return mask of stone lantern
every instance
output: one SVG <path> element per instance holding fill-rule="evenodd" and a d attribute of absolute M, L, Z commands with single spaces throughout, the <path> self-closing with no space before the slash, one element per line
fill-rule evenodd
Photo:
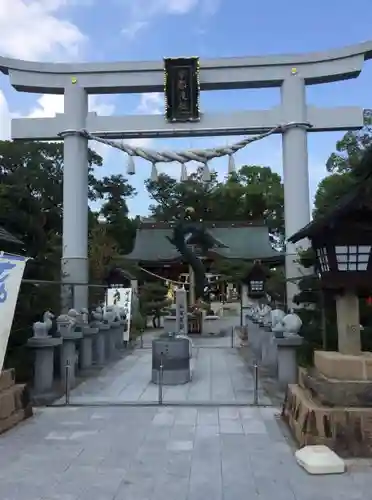
<path fill-rule="evenodd" d="M 260 261 L 255 261 L 251 269 L 243 279 L 243 285 L 246 285 L 247 289 L 246 290 L 248 296 L 254 299 L 258 299 L 265 296 L 265 290 L 266 274 L 264 269 L 262 266 Z"/>
<path fill-rule="evenodd" d="M 372 437 L 370 425 L 372 418 L 372 353 L 362 351 L 361 344 L 359 308 L 359 299 L 369 297 L 372 289 L 372 264 L 371 260 L 372 236 L 372 148 L 366 152 L 360 164 L 353 173 L 355 181 L 347 194 L 338 200 L 337 204 L 324 215 L 317 218 L 288 239 L 291 243 L 295 243 L 308 238 L 316 257 L 315 269 L 321 281 L 322 288 L 335 298 L 337 317 L 338 343 L 338 352 L 322 351 L 314 351 L 314 368 L 307 370 L 301 370 L 300 385 L 289 386 L 287 402 L 283 413 L 301 444 L 327 444 L 336 451 L 357 456 L 372 456 Z"/>

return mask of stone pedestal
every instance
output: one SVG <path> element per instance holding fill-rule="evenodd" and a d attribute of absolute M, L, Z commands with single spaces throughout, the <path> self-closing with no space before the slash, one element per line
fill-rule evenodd
<path fill-rule="evenodd" d="M 289 337 L 277 338 L 275 339 L 278 355 L 278 379 L 279 383 L 282 387 L 286 387 L 289 384 L 296 384 L 298 377 L 298 370 L 296 350 L 303 342 L 303 338 L 297 335 L 294 335 Z"/>
<path fill-rule="evenodd" d="M 163 385 L 175 385 L 187 383 L 191 380 L 190 363 L 190 343 L 188 338 L 175 338 L 170 340 L 162 339 L 155 339 L 152 343 L 152 382 L 158 384 L 160 375 L 160 365 L 163 364 Z"/>
<path fill-rule="evenodd" d="M 105 355 L 107 360 L 109 360 L 113 358 L 115 353 L 115 349 L 113 343 L 113 332 L 112 323 L 108 324 L 108 328 L 105 335 Z"/>
<path fill-rule="evenodd" d="M 361 353 L 360 355 L 344 354 L 337 352 L 315 351 L 313 369 L 299 369 L 299 385 L 289 385 L 288 394 L 283 410 L 283 416 L 289 425 L 300 445 L 315 444 L 325 444 L 343 457 L 372 457 L 372 353 Z"/>
<path fill-rule="evenodd" d="M 94 345 L 94 364 L 101 366 L 105 364 L 106 358 L 106 353 L 105 340 L 107 332 L 110 326 L 102 323 L 97 326 L 99 330 L 95 338 Z"/>
<path fill-rule="evenodd" d="M 34 375 L 33 388 L 35 395 L 38 395 L 51 392 L 53 387 L 54 371 L 54 349 L 62 344 L 62 338 L 54 338 L 50 336 L 46 337 L 33 337 L 28 340 L 27 344 L 29 348 L 33 349 L 35 353 L 34 370 Z"/>
<path fill-rule="evenodd" d="M 108 335 L 109 335 L 110 325 L 103 323 L 99 327 L 99 333 L 97 339 L 97 359 L 101 360 L 97 364 L 104 364 L 109 358 Z"/>
<path fill-rule="evenodd" d="M 361 353 L 360 321 L 359 310 L 359 299 L 354 293 L 345 293 L 344 295 L 336 297 L 337 322 L 338 338 L 338 351 L 342 354 L 353 355 L 357 355 Z"/>
<path fill-rule="evenodd" d="M 278 373 L 278 351 L 276 339 L 275 335 L 271 331 L 269 332 L 265 331 L 263 335 L 264 339 L 261 347 L 262 359 L 262 364 L 268 371 L 271 375 L 276 377 Z"/>
<path fill-rule="evenodd" d="M 63 338 L 63 342 L 61 350 L 61 369 L 62 379 L 65 384 L 66 380 L 66 366 L 69 366 L 69 377 L 70 387 L 74 387 L 76 380 L 77 352 L 76 345 L 77 341 L 83 339 L 83 333 L 79 331 L 77 332 L 72 331 L 66 334 Z"/>
<path fill-rule="evenodd" d="M 20 384 L 15 384 L 15 374 L 13 369 L 1 371 L 0 374 L 0 434 L 13 427 L 23 420 L 32 416 L 33 412 L 29 396 L 26 385 Z"/>
<path fill-rule="evenodd" d="M 120 336 L 122 331 L 121 327 L 120 322 L 113 322 L 111 326 L 110 332 L 111 352 L 113 357 L 117 354 L 118 344 L 118 339 Z"/>
<path fill-rule="evenodd" d="M 124 330 L 126 326 L 127 322 L 125 320 L 121 320 L 120 322 L 120 326 L 117 330 L 117 337 L 116 346 L 118 349 L 122 349 L 124 346 Z"/>
<path fill-rule="evenodd" d="M 83 328 L 83 337 L 81 343 L 81 369 L 87 369 L 91 367 L 93 363 L 93 341 L 94 337 L 98 334 L 99 328 L 95 327 L 85 326 Z"/>
<path fill-rule="evenodd" d="M 254 355 L 257 361 L 261 361 L 261 354 L 262 356 L 261 347 L 261 334 L 263 333 L 259 327 L 254 324 L 249 330 L 248 339 Z"/>

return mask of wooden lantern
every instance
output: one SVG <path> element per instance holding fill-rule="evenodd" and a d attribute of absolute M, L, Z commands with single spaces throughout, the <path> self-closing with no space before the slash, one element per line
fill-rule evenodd
<path fill-rule="evenodd" d="M 316 256 L 316 270 L 321 279 L 322 287 L 328 289 L 336 291 L 352 290 L 359 295 L 368 296 L 372 287 L 372 261 L 371 257 L 372 241 L 372 201 L 371 197 L 372 183 L 372 175 L 368 172 L 356 182 L 351 190 L 339 200 L 336 206 L 325 215 L 317 218 L 288 239 L 291 243 L 295 243 L 306 238 L 310 239 L 312 247 Z"/>
<path fill-rule="evenodd" d="M 248 295 L 252 298 L 260 298 L 265 296 L 265 290 L 266 274 L 262 266 L 260 261 L 255 261 L 252 268 L 242 280 L 244 284 L 248 286 Z"/>

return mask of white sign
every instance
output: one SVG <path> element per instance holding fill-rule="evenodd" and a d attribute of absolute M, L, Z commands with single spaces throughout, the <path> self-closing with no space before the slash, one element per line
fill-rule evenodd
<path fill-rule="evenodd" d="M 0 252 L 0 372 L 2 371 L 8 342 L 12 325 L 21 282 L 22 279 L 27 258 L 22 256 L 9 255 L 3 252 Z"/>
<path fill-rule="evenodd" d="M 114 287 L 112 288 L 108 288 L 107 293 L 106 302 L 107 306 L 115 306 L 119 308 L 126 314 L 127 327 L 123 334 L 123 341 L 129 341 L 130 334 L 130 330 L 132 303 L 132 288 Z"/>

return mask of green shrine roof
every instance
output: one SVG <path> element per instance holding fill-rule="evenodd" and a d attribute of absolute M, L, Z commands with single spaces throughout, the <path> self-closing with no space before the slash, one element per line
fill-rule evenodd
<path fill-rule="evenodd" d="M 204 222 L 203 225 L 207 231 L 216 241 L 217 245 L 210 252 L 226 258 L 252 260 L 256 259 L 267 260 L 274 260 L 283 258 L 281 253 L 273 249 L 270 243 L 269 232 L 267 227 L 261 223 L 243 222 Z M 174 246 L 170 243 L 167 237 L 171 237 L 173 229 L 172 224 L 156 222 L 143 222 L 137 230 L 135 243 L 133 251 L 125 258 L 142 262 L 167 262 L 180 260 L 181 256 Z"/>

